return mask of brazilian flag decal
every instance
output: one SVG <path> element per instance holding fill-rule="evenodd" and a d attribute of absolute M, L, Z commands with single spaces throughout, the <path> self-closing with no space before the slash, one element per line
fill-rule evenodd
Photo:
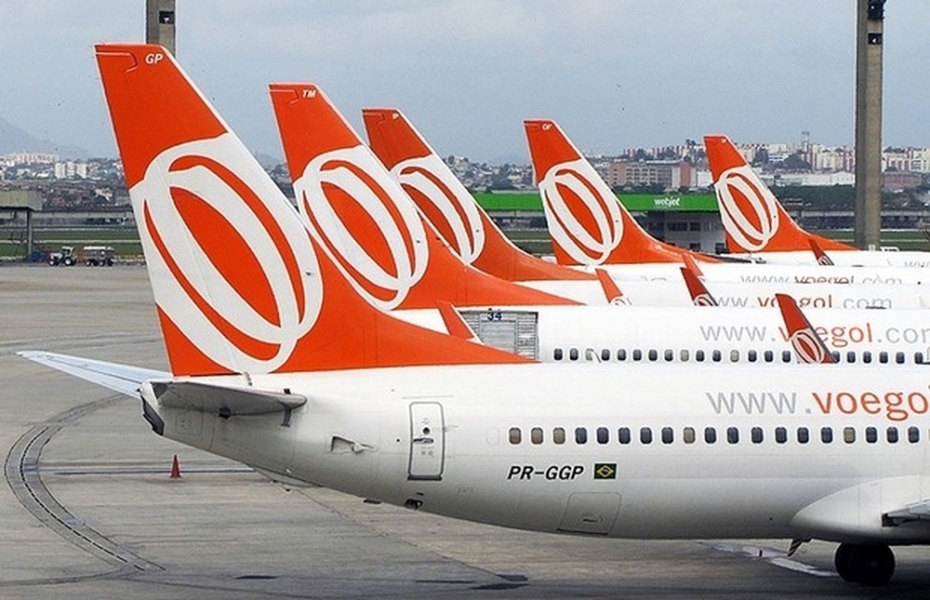
<path fill-rule="evenodd" d="M 616 479 L 617 469 L 616 463 L 595 463 L 594 468 L 594 479 L 599 480 Z"/>

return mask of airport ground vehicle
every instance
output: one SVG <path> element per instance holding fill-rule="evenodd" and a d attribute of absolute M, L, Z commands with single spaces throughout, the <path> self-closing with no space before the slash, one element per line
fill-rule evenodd
<path fill-rule="evenodd" d="M 62 246 L 60 251 L 49 254 L 49 264 L 53 266 L 72 266 L 81 262 L 87 266 L 113 266 L 115 259 L 115 251 L 113 247 L 109 246 L 85 246 L 76 252 L 74 246 Z"/>

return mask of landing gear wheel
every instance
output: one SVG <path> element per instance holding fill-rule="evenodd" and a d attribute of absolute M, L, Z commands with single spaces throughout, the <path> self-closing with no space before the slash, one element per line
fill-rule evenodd
<path fill-rule="evenodd" d="M 864 586 L 881 586 L 887 584 L 893 575 L 895 568 L 895 559 L 893 553 L 888 546 L 880 545 L 863 545 L 853 547 L 849 559 L 849 564 L 856 577 L 856 581 Z"/>
<path fill-rule="evenodd" d="M 842 543 L 836 550 L 834 563 L 838 574 L 846 581 L 860 584 L 864 586 L 881 586 L 887 584 L 895 571 L 895 561 L 893 553 L 888 546 L 880 545 L 863 545 Z"/>
<path fill-rule="evenodd" d="M 856 579 L 855 573 L 851 570 L 850 558 L 853 548 L 851 544 L 842 543 L 837 548 L 835 553 L 834 564 L 836 570 L 839 576 L 845 581 L 855 583 Z"/>

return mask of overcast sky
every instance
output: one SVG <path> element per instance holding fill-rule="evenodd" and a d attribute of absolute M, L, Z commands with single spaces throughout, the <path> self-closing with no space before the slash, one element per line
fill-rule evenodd
<path fill-rule="evenodd" d="M 442 155 L 455 154 L 483 160 L 526 156 L 522 118 L 554 117 L 585 152 L 615 153 L 628 147 L 677 144 L 713 132 L 726 133 L 739 142 L 796 142 L 807 129 L 816 143 L 847 144 L 854 140 L 855 0 L 357 0 L 336 2 L 332 0 L 177 0 L 177 56 L 183 67 L 253 151 L 282 156 L 266 88 L 271 81 L 311 81 L 319 84 L 358 128 L 363 106 L 400 107 Z M 116 152 L 91 48 L 95 42 L 144 41 L 144 0 L 0 0 L 0 116 L 37 137 L 83 147 L 97 155 L 114 156 Z M 884 144 L 930 146 L 930 1 L 890 0 L 886 6 L 884 70 Z"/>

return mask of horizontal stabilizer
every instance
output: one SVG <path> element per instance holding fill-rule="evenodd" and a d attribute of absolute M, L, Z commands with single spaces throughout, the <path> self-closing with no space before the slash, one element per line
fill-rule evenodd
<path fill-rule="evenodd" d="M 304 405 L 307 401 L 306 397 L 294 394 L 249 389 L 224 387 L 191 381 L 169 381 L 149 381 L 142 385 L 142 397 L 148 402 L 162 407 L 197 411 L 219 415 L 224 417 L 258 415 L 284 412 Z"/>
<path fill-rule="evenodd" d="M 21 351 L 18 355 L 38 363 L 77 377 L 131 397 L 138 398 L 139 388 L 142 382 L 151 379 L 163 379 L 171 377 L 170 373 L 160 371 L 72 356 L 41 351 Z"/>

